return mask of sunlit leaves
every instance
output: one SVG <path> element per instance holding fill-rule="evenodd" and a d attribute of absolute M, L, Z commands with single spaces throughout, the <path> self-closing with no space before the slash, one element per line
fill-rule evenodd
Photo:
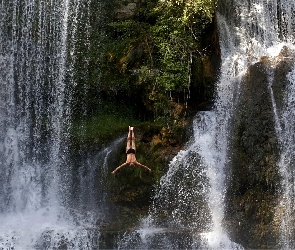
<path fill-rule="evenodd" d="M 191 25 L 198 22 L 202 21 L 202 22 L 206 21 L 211 20 L 213 14 L 215 10 L 215 8 L 217 4 L 217 0 L 160 0 L 159 5 L 156 10 L 165 9 L 169 11 L 173 10 L 176 14 L 177 11 L 179 13 L 181 17 L 181 21 L 186 25 Z"/>
<path fill-rule="evenodd" d="M 200 40 L 202 33 L 207 24 L 211 22 L 215 9 L 217 0 L 154 0 L 150 2 L 137 13 L 137 19 L 112 22 L 109 26 L 112 36 L 109 40 L 105 61 L 108 74 L 108 82 L 112 82 L 116 90 L 125 90 L 132 86 L 134 91 L 138 89 L 140 93 L 144 93 L 143 102 L 148 109 L 160 116 L 170 113 L 170 101 L 177 98 L 190 87 L 190 82 L 192 78 L 192 67 L 198 67 L 198 63 L 202 54 L 197 51 L 201 47 Z"/>
<path fill-rule="evenodd" d="M 196 52 L 199 46 L 198 41 L 199 36 L 203 28 L 207 23 L 211 21 L 213 14 L 215 10 L 216 0 L 161 0 L 154 10 L 158 16 L 157 24 L 151 28 L 156 46 L 159 52 L 158 66 L 160 74 L 156 78 L 157 84 L 166 90 L 178 91 L 177 92 L 189 87 L 191 55 Z"/>

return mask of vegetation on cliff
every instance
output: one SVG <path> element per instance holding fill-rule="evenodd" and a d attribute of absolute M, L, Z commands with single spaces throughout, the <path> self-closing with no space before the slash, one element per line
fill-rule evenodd
<path fill-rule="evenodd" d="M 102 80 L 104 91 L 108 96 L 125 97 L 130 104 L 137 103 L 140 110 L 136 110 L 141 119 L 168 120 L 173 119 L 175 107 L 172 103 L 176 102 L 185 105 L 189 97 L 192 85 L 196 84 L 198 80 L 203 78 L 202 58 L 206 55 L 201 45 L 202 36 L 205 29 L 212 20 L 215 9 L 216 1 L 187 1 L 150 1 L 140 4 L 132 19 L 123 20 L 115 19 L 108 24 L 106 34 L 102 67 Z M 199 103 L 212 96 L 212 85 L 204 87 L 204 93 L 199 94 Z"/>
<path fill-rule="evenodd" d="M 216 1 L 210 0 L 160 1 L 156 0 L 146 1 L 125 1 L 111 0 L 101 5 L 93 3 L 88 33 L 85 27 L 78 27 L 79 40 L 79 51 L 75 64 L 77 81 L 75 88 L 75 120 L 73 127 L 75 138 L 74 144 L 79 145 L 75 152 L 87 150 L 94 145 L 101 147 L 113 139 L 126 134 L 128 125 L 136 126 L 137 148 L 137 160 L 152 168 L 153 172 L 149 174 L 140 169 L 123 168 L 114 178 L 109 179 L 110 199 L 125 211 L 126 209 L 136 217 L 137 209 L 142 212 L 146 212 L 154 186 L 166 170 L 171 159 L 181 148 L 186 137 L 185 132 L 190 117 L 201 103 L 208 102 L 213 98 L 214 82 L 217 75 L 218 63 L 220 59 L 215 18 L 214 14 Z M 122 8 L 133 7 L 135 3 L 137 8 L 132 9 L 131 17 L 127 18 L 117 14 Z M 125 142 L 118 149 L 118 164 L 125 161 Z M 103 12 L 103 18 L 94 14 L 99 12 Z M 88 10 L 85 5 L 85 16 Z"/>
<path fill-rule="evenodd" d="M 123 1 L 111 0 L 103 4 L 93 3 L 90 9 L 90 28 L 87 32 L 84 27 L 78 27 L 77 32 L 79 36 L 77 46 L 78 51 L 75 63 L 76 73 L 75 99 L 77 104 L 74 111 L 77 122 L 74 127 L 77 134 L 86 141 L 99 140 L 116 136 L 125 128 L 127 123 L 131 121 L 133 125 L 143 122 L 150 122 L 170 128 L 183 127 L 184 122 L 188 117 L 189 111 L 201 104 L 207 103 L 212 99 L 219 59 L 219 49 L 214 14 L 217 0 L 154 1 Z M 136 5 L 129 17 L 118 15 L 119 10 L 130 5 Z M 89 15 L 88 6 L 85 6 L 85 15 Z M 84 119 L 81 126 L 81 115 Z"/>

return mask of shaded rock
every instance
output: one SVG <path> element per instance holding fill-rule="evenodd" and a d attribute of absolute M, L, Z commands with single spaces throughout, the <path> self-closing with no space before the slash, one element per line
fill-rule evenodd
<path fill-rule="evenodd" d="M 134 16 L 138 8 L 138 3 L 135 1 L 129 2 L 123 1 L 118 9 L 115 10 L 116 16 L 117 19 L 122 20 L 132 19 Z"/>
<path fill-rule="evenodd" d="M 255 64 L 249 67 L 247 73 L 242 82 L 241 96 L 238 104 L 236 108 L 236 112 L 233 124 L 231 168 L 228 173 L 229 179 L 228 183 L 226 212 L 225 219 L 225 225 L 232 239 L 248 248 L 275 248 L 279 240 L 279 227 L 275 209 L 278 204 L 278 199 L 280 188 L 280 174 L 277 164 L 279 157 L 279 146 L 275 128 L 274 106 L 272 102 L 271 91 L 271 87 L 274 94 L 274 99 L 279 110 L 282 108 L 284 93 L 287 82 L 287 75 L 290 70 L 293 60 L 293 52 L 284 47 L 281 53 L 277 58 L 269 58 L 265 57 Z"/>
<path fill-rule="evenodd" d="M 201 162 L 200 156 L 195 151 L 188 151 L 185 155 L 185 159 L 176 157 L 171 164 L 168 172 L 161 180 L 161 186 L 157 191 L 153 201 L 153 204 L 150 210 L 155 224 L 160 227 L 179 228 L 195 228 L 201 231 L 206 231 L 210 229 L 211 223 L 211 216 L 207 198 L 209 183 L 204 170 L 204 166 Z"/>
<path fill-rule="evenodd" d="M 170 143 L 170 139 L 174 137 L 172 132 L 168 129 L 155 126 L 142 125 L 142 127 L 136 127 L 135 132 L 137 152 L 136 155 L 138 161 L 152 169 L 151 173 L 139 167 L 125 167 L 121 169 L 114 175 L 110 176 L 108 186 L 110 203 L 114 205 L 118 210 L 112 212 L 112 221 L 107 227 L 116 228 L 117 231 L 126 229 L 126 227 L 131 227 L 135 226 L 134 223 L 138 223 L 139 219 L 143 216 L 147 214 L 151 200 L 154 195 L 154 189 L 163 174 L 167 169 L 169 163 L 172 159 L 180 150 L 183 146 L 183 141 L 180 139 L 176 140 L 176 145 L 172 146 Z M 118 152 L 122 156 L 121 161 L 116 164 L 118 165 L 126 161 L 125 147 L 126 144 L 124 142 Z M 183 132 L 179 132 L 178 137 L 184 133 L 186 127 L 182 127 Z"/>
<path fill-rule="evenodd" d="M 279 174 L 276 165 L 278 155 L 277 148 L 277 140 L 275 134 L 275 123 L 273 115 L 271 96 L 268 90 L 268 68 L 264 63 L 260 62 L 249 67 L 247 74 L 244 80 L 240 99 L 234 121 L 232 159 L 232 167 L 229 174 L 230 180 L 228 185 L 227 204 L 227 209 L 225 218 L 228 222 L 227 226 L 229 233 L 233 240 L 251 248 L 258 248 L 276 245 L 277 232 L 272 223 L 273 216 L 277 198 L 277 194 L 276 186 Z"/>

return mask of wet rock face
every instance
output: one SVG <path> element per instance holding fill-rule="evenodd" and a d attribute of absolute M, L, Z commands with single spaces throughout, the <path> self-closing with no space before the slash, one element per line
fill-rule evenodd
<path fill-rule="evenodd" d="M 133 0 L 129 1 L 121 1 L 120 4 L 119 8 L 118 8 L 115 10 L 116 14 L 116 18 L 120 20 L 125 20 L 132 19 L 138 9 L 139 1 Z"/>
<path fill-rule="evenodd" d="M 209 230 L 212 225 L 210 210 L 208 206 L 207 197 L 209 185 L 209 181 L 204 170 L 205 165 L 203 165 L 199 155 L 193 151 L 188 151 L 185 156 L 186 158 L 179 161 L 176 156 L 168 172 L 161 179 L 161 187 L 157 190 L 150 210 L 155 224 L 160 227 L 169 228 L 192 228 L 203 232 Z M 198 169 L 194 167 L 198 165 Z"/>
<path fill-rule="evenodd" d="M 236 108 L 236 113 L 233 121 L 231 167 L 228 174 L 229 178 L 228 184 L 227 205 L 225 220 L 226 226 L 231 238 L 235 241 L 240 243 L 246 247 L 253 248 L 273 248 L 278 244 L 279 236 L 279 230 L 278 225 L 274 223 L 275 210 L 278 200 L 278 196 L 280 185 L 280 176 L 279 169 L 277 165 L 279 154 L 279 147 L 275 129 L 275 120 L 271 92 L 273 91 L 274 99 L 279 110 L 283 105 L 283 98 L 287 80 L 286 77 L 291 68 L 290 59 L 290 51 L 284 48 L 279 56 L 273 59 L 268 58 L 264 58 L 259 62 L 249 67 L 247 73 L 242 82 L 239 102 Z"/>
<path fill-rule="evenodd" d="M 273 78 L 272 87 L 274 94 L 275 99 L 277 108 L 279 112 L 283 109 L 283 106 L 284 96 L 287 85 L 288 80 L 287 79 L 287 75 L 292 69 L 295 59 L 295 51 L 291 50 L 286 47 L 283 47 L 280 54 L 276 59 L 274 63 L 275 63 L 275 66 L 273 72 Z"/>
<path fill-rule="evenodd" d="M 255 248 L 265 246 L 265 244 L 276 244 L 270 239 L 275 239 L 272 234 L 276 231 L 271 225 L 276 199 L 276 186 L 278 175 L 278 171 L 276 167 L 277 155 L 277 140 L 275 134 L 275 126 L 273 114 L 271 97 L 268 88 L 269 73 L 267 68 L 264 63 L 260 62 L 249 68 L 243 83 L 242 95 L 234 121 L 233 138 L 232 167 L 230 176 L 228 210 L 229 219 L 233 220 L 235 231 L 231 232 L 233 238 L 240 242 L 244 245 Z"/>

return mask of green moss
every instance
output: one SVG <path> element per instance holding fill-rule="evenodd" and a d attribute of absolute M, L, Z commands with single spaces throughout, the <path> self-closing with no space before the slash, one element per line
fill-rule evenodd
<path fill-rule="evenodd" d="M 139 121 L 133 118 L 126 117 L 122 115 L 116 114 L 98 114 L 100 115 L 93 116 L 76 122 L 73 128 L 73 133 L 75 137 L 82 141 L 108 141 L 112 138 L 114 138 L 120 134 L 127 129 L 129 125 L 135 125 L 139 124 Z"/>

